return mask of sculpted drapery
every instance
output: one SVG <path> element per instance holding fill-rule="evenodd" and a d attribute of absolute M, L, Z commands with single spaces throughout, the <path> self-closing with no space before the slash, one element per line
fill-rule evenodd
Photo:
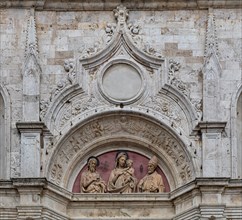
<path fill-rule="evenodd" d="M 135 192 L 136 188 L 136 179 L 134 176 L 134 171 L 132 167 L 127 167 L 127 162 L 128 156 L 126 152 L 121 152 L 117 155 L 116 160 L 116 165 L 114 169 L 111 172 L 108 182 L 107 188 L 109 193 L 128 193 Z"/>
<path fill-rule="evenodd" d="M 93 156 L 89 158 L 87 163 L 88 167 L 88 170 L 82 173 L 81 177 L 80 188 L 81 193 L 103 193 L 107 192 L 112 193 L 132 193 L 136 192 L 147 193 L 161 193 L 165 191 L 164 183 L 162 177 L 156 170 L 158 164 L 158 160 L 156 156 L 153 156 L 148 163 L 147 169 L 147 173 L 137 184 L 137 180 L 134 174 L 133 161 L 130 159 L 128 159 L 128 154 L 125 152 L 120 152 L 116 154 L 115 167 L 111 172 L 107 184 L 103 181 L 100 175 L 96 170 L 96 168 L 99 164 L 98 158 Z"/>
<path fill-rule="evenodd" d="M 139 192 L 156 193 L 164 192 L 164 185 L 163 180 L 160 174 L 159 174 L 155 171 L 157 167 L 158 163 L 158 161 L 156 157 L 154 155 L 149 162 L 148 165 L 148 171 L 147 175 L 140 180 L 138 184 L 138 190 Z"/>
<path fill-rule="evenodd" d="M 94 158 L 93 156 L 88 159 L 88 170 L 82 174 L 81 179 L 80 187 L 82 188 L 79 190 L 83 193 L 102 193 L 106 192 L 106 185 L 104 181 L 102 180 L 100 174 L 96 171 L 96 167 L 99 165 L 99 161 L 95 156 Z"/>

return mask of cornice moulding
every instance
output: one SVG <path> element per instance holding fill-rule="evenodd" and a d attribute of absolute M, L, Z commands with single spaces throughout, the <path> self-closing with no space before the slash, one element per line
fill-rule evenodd
<path fill-rule="evenodd" d="M 42 122 L 18 122 L 17 121 L 16 126 L 21 133 L 25 133 L 38 132 L 47 131 L 45 124 Z"/>
<path fill-rule="evenodd" d="M 211 7 L 214 8 L 242 8 L 242 4 L 241 0 L 193 0 L 189 1 L 185 0 L 175 0 L 171 1 L 163 0 L 153 0 L 151 5 L 150 1 L 141 1 L 143 0 L 133 1 L 109 0 L 100 2 L 99 0 L 81 0 L 77 1 L 71 0 L 27 0 L 23 1 L 17 0 L 3 0 L 0 4 L 0 8 L 12 8 L 10 7 L 27 8 L 34 7 L 39 10 L 79 10 L 83 11 L 88 10 L 99 10 L 103 11 L 108 10 L 112 10 L 116 7 L 122 3 L 128 8 L 135 10 L 164 10 L 197 9 L 206 9 Z"/>
<path fill-rule="evenodd" d="M 221 133 L 225 129 L 227 122 L 215 121 L 201 121 L 201 123 L 200 121 L 194 130 L 193 131 L 195 135 L 197 132 L 208 133 Z"/>

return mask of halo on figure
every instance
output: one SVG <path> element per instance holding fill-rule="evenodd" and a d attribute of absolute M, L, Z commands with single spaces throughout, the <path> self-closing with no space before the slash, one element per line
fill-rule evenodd
<path fill-rule="evenodd" d="M 90 156 L 87 161 L 87 165 L 91 159 L 95 159 L 96 161 L 96 166 L 98 167 L 100 163 L 98 158 L 94 156 Z"/>

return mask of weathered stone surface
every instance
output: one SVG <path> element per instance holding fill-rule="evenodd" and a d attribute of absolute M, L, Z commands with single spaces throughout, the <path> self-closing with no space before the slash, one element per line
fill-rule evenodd
<path fill-rule="evenodd" d="M 232 0 L 210 1 L 206 0 L 178 1 L 121 1 L 117 0 L 109 1 L 71 1 L 29 0 L 25 1 L 9 0 L 0 2 L 0 204 L 0 219 L 52 218 L 58 219 L 148 219 L 242 219 L 241 207 L 242 147 L 242 120 L 241 43 L 242 35 L 241 26 L 241 1 Z M 160 166 L 170 185 L 171 192 L 157 195 L 147 194 L 129 194 L 81 195 L 71 192 L 74 182 L 84 166 L 87 158 L 92 155 L 98 156 L 121 148 L 132 151 L 149 159 L 152 155 L 156 155 Z M 118 68 L 125 65 L 129 68 Z"/>

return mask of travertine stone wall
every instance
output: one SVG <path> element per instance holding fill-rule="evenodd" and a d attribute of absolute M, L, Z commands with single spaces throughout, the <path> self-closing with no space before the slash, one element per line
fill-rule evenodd
<path fill-rule="evenodd" d="M 0 138 L 0 178 L 8 181 L 0 181 L 0 194 L 6 190 L 7 194 L 0 201 L 0 218 L 7 219 L 44 218 L 63 219 L 93 219 L 98 216 L 111 219 L 115 218 L 174 219 L 207 219 L 215 217 L 219 219 L 238 219 L 242 218 L 240 197 L 241 193 L 241 133 L 241 94 L 242 90 L 241 71 L 242 7 L 238 1 L 195 1 L 171 3 L 158 1 L 148 4 L 127 2 L 127 10 L 116 1 L 102 3 L 90 2 L 65 2 L 58 6 L 57 1 L 27 1 L 23 2 L 10 0 L 0 3 L 0 107 L 1 119 Z M 84 165 L 84 159 L 93 154 L 97 155 L 111 150 L 112 143 L 125 141 L 140 145 L 134 151 L 151 156 L 156 153 L 160 162 L 164 164 L 166 174 L 171 181 L 171 192 L 158 198 L 150 196 L 130 195 L 124 209 L 120 208 L 124 201 L 119 195 L 112 200 L 112 205 L 108 202 L 110 195 L 100 196 L 94 210 L 78 209 L 84 200 L 80 195 L 73 195 L 70 191 L 76 176 Z M 105 71 L 112 66 L 121 64 L 133 67 L 139 89 L 137 97 L 123 101 L 115 100 L 105 93 L 105 89 L 112 94 L 116 86 L 103 85 Z M 148 210 L 141 208 L 150 202 L 155 205 Z M 30 204 L 35 207 L 34 211 L 29 209 Z M 41 179 L 34 183 L 39 176 L 48 180 Z M 210 181 L 212 187 L 202 181 Z M 108 215 L 108 210 L 113 208 L 112 212 Z M 124 92 L 124 99 L 129 96 Z M 126 76 L 120 80 L 128 80 Z M 140 199 L 147 200 L 143 204 Z"/>

